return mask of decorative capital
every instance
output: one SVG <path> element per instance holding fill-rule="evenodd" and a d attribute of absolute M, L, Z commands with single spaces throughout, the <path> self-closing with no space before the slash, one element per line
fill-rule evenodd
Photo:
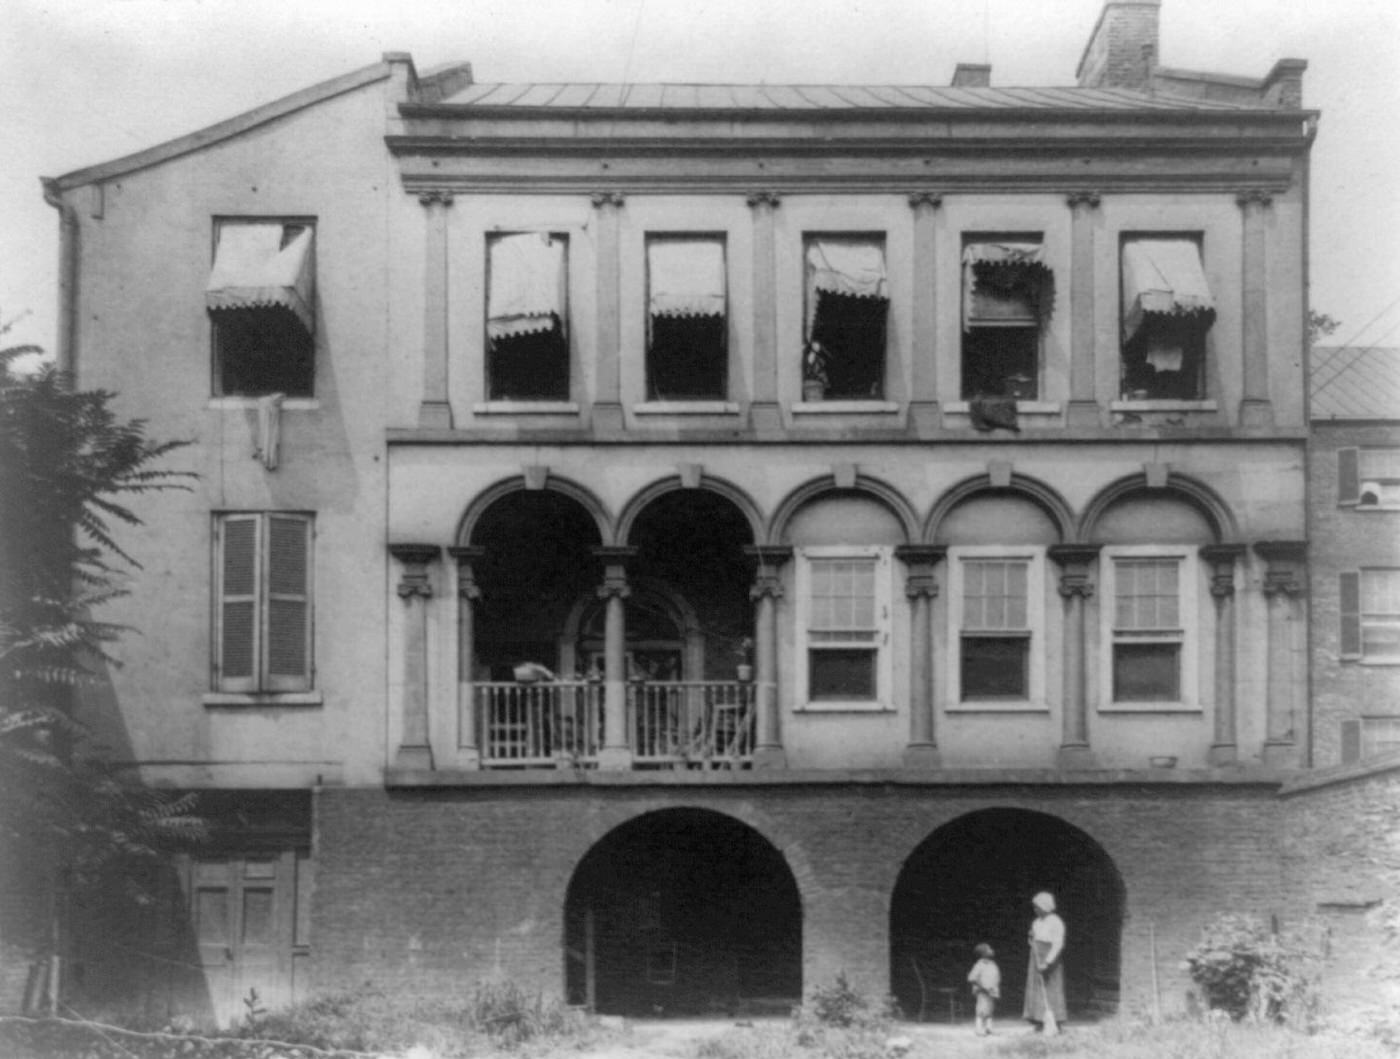
<path fill-rule="evenodd" d="M 436 545 L 412 543 L 400 544 L 390 544 L 389 549 L 391 555 L 403 564 L 404 569 L 397 587 L 397 595 L 410 602 L 414 597 L 428 599 L 434 595 L 426 566 L 440 557 L 441 549 Z"/>
<path fill-rule="evenodd" d="M 775 600 L 783 598 L 784 594 L 781 578 L 776 571 L 768 570 L 758 572 L 749 593 L 750 599 L 754 602 L 764 598 Z"/>
<path fill-rule="evenodd" d="M 1201 548 L 1200 554 L 1203 559 L 1212 564 L 1212 572 L 1210 584 L 1210 594 L 1220 601 L 1235 594 L 1235 567 L 1238 559 L 1244 555 L 1247 549 L 1243 543 L 1225 543 L 1205 546 Z"/>
<path fill-rule="evenodd" d="M 1267 599 L 1276 597 L 1293 598 L 1301 596 L 1305 590 L 1301 581 L 1292 570 L 1272 570 L 1266 573 L 1262 589 L 1263 594 Z"/>
<path fill-rule="evenodd" d="M 1232 597 L 1235 593 L 1235 583 L 1233 566 L 1226 570 L 1217 569 L 1211 576 L 1209 590 L 1212 597 L 1223 600 Z"/>
<path fill-rule="evenodd" d="M 1254 206 L 1264 208 L 1272 205 L 1273 199 L 1273 192 L 1263 189 L 1249 189 L 1238 193 L 1236 199 L 1237 205 L 1244 209 Z"/>
<path fill-rule="evenodd" d="M 929 570 L 925 572 L 912 572 L 906 577 L 905 586 L 905 596 L 911 600 L 922 598 L 934 599 L 939 595 L 939 584 L 933 572 Z"/>
<path fill-rule="evenodd" d="M 637 548 L 628 546 L 597 546 L 592 549 L 593 555 L 604 564 L 604 576 L 602 584 L 595 590 L 599 599 L 608 599 L 614 597 L 625 600 L 631 593 L 627 580 L 626 569 L 628 562 L 637 555 Z"/>
<path fill-rule="evenodd" d="M 1048 556 L 1068 573 L 1081 572 L 1096 560 L 1102 548 L 1102 544 L 1082 543 L 1052 544 L 1047 550 Z"/>
<path fill-rule="evenodd" d="M 1059 577 L 1058 592 L 1061 597 L 1067 600 L 1077 597 L 1086 600 L 1092 598 L 1095 593 L 1095 587 L 1089 578 L 1087 572 L 1066 572 Z"/>
<path fill-rule="evenodd" d="M 478 546 L 452 546 L 447 549 L 457 564 L 458 577 L 457 586 L 458 597 L 463 600 L 474 601 L 481 598 L 482 594 L 479 586 L 475 580 L 473 563 L 484 556 L 485 548 Z"/>
<path fill-rule="evenodd" d="M 613 191 L 594 192 L 590 199 L 592 206 L 600 209 L 605 206 L 620 208 L 625 204 L 625 198 L 622 193 Z"/>
<path fill-rule="evenodd" d="M 615 597 L 622 600 L 628 599 L 632 593 L 624 571 L 610 568 L 604 577 L 603 583 L 596 588 L 596 597 L 605 600 Z"/>
<path fill-rule="evenodd" d="M 445 189 L 426 189 L 419 192 L 417 197 L 420 205 L 427 207 L 435 204 L 439 204 L 445 207 L 450 207 L 454 202 L 454 193 Z"/>
<path fill-rule="evenodd" d="M 1097 190 L 1070 192 L 1066 197 L 1066 203 L 1072 209 L 1080 208 L 1091 209 L 1098 208 L 1101 203 L 1101 195 Z"/>
<path fill-rule="evenodd" d="M 754 207 L 764 206 L 774 210 L 781 205 L 780 195 L 776 192 L 765 190 L 751 193 L 746 198 L 747 205 Z"/>
<path fill-rule="evenodd" d="M 927 191 L 911 192 L 908 196 L 908 203 L 910 207 L 916 209 L 926 206 L 933 210 L 938 209 L 942 204 L 942 196 L 938 193 Z"/>

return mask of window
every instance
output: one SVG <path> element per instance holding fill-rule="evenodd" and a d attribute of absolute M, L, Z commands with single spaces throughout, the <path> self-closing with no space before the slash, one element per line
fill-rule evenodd
<path fill-rule="evenodd" d="M 1341 657 L 1345 659 L 1358 659 L 1370 662 L 1400 663 L 1400 569 L 1374 568 L 1340 574 Z"/>
<path fill-rule="evenodd" d="M 998 547 L 958 547 L 951 551 L 950 631 L 951 635 L 950 702 L 972 708 L 995 708 L 998 704 L 1042 708 L 1045 701 L 1044 687 L 1043 602 L 1044 587 L 1043 558 L 1038 549 L 1017 552 Z"/>
<path fill-rule="evenodd" d="M 1120 707 L 1170 706 L 1197 709 L 1196 678 L 1196 589 L 1197 567 L 1193 552 L 1168 550 L 1147 546 L 1105 548 L 1107 559 L 1105 601 L 1102 608 L 1107 634 L 1106 670 L 1110 704 Z"/>
<path fill-rule="evenodd" d="M 1378 716 L 1341 721 L 1341 759 L 1343 764 L 1357 763 L 1393 754 L 1400 753 L 1400 716 Z"/>
<path fill-rule="evenodd" d="M 723 399 L 727 392 L 727 331 L 725 245 L 722 236 L 655 236 L 647 241 L 648 323 L 647 358 L 647 397 L 656 400 L 695 399 Z"/>
<path fill-rule="evenodd" d="M 488 240 L 487 345 L 487 390 L 492 400 L 567 400 L 569 396 L 569 347 L 567 329 L 567 237 L 554 233 L 532 232 L 491 236 Z"/>
<path fill-rule="evenodd" d="M 1161 238 L 1129 237 L 1124 240 L 1121 253 L 1122 306 L 1121 393 L 1128 400 L 1199 400 L 1205 396 L 1204 371 L 1207 334 L 1215 318 L 1214 300 L 1203 270 L 1198 239 L 1183 237 Z"/>
<path fill-rule="evenodd" d="M 805 653 L 805 701 L 815 708 L 880 708 L 889 702 L 889 587 L 890 574 L 889 549 L 824 547 L 805 549 L 798 573 L 802 649 Z"/>
<path fill-rule="evenodd" d="M 1355 504 L 1358 509 L 1400 509 L 1400 448 L 1347 448 L 1339 451 L 1338 499 L 1339 504 Z"/>
<path fill-rule="evenodd" d="M 888 293 L 883 236 L 808 236 L 805 243 L 807 345 L 802 358 L 804 398 L 872 399 L 882 397 L 884 386 Z"/>
<path fill-rule="evenodd" d="M 311 580 L 312 516 L 279 512 L 223 514 L 216 516 L 215 594 L 214 683 L 216 690 L 230 692 L 276 692 L 309 690 L 312 684 L 312 597 Z"/>
<path fill-rule="evenodd" d="M 1042 262 L 1042 242 L 1023 239 L 967 242 L 963 252 L 963 322 L 961 394 L 964 399 L 987 397 L 1034 399 L 1039 395 L 1041 330 L 1042 311 L 1051 304 L 1051 275 Z"/>
<path fill-rule="evenodd" d="M 216 221 L 214 262 L 206 287 L 206 305 L 212 324 L 214 394 L 222 396 L 262 396 L 276 393 L 296 397 L 312 397 L 314 372 L 314 227 L 311 221 L 231 220 Z"/>

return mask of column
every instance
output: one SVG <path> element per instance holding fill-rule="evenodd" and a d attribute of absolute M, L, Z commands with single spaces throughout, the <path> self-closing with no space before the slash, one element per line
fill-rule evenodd
<path fill-rule="evenodd" d="M 1234 765 L 1238 759 L 1236 706 L 1235 597 L 1235 565 L 1246 549 L 1244 544 L 1220 544 L 1201 548 L 1201 557 L 1211 564 L 1210 591 L 1216 606 L 1214 689 L 1214 721 L 1213 738 L 1208 757 L 1210 765 Z"/>
<path fill-rule="evenodd" d="M 425 208 L 424 331 L 424 389 L 417 425 L 426 428 L 452 429 L 453 422 L 448 393 L 448 267 L 447 210 L 453 203 L 452 192 L 432 190 L 419 193 L 419 202 Z"/>
<path fill-rule="evenodd" d="M 946 545 L 903 545 L 896 548 L 895 554 L 907 565 L 905 592 L 911 607 L 910 679 L 909 717 L 910 721 L 909 741 L 904 752 L 903 763 L 906 768 L 937 768 L 941 763 L 935 732 L 936 713 L 932 635 L 932 604 L 939 590 L 934 567 L 946 557 Z"/>
<path fill-rule="evenodd" d="M 625 201 L 622 194 L 615 192 L 600 192 L 591 197 L 597 220 L 596 302 L 597 308 L 597 343 L 596 388 L 592 412 L 595 429 L 606 432 L 621 432 L 624 423 L 621 402 L 620 238 L 620 213 Z"/>
<path fill-rule="evenodd" d="M 1243 380 L 1239 419 L 1241 426 L 1273 426 L 1273 415 L 1269 392 L 1267 290 L 1267 267 L 1265 214 L 1272 202 L 1272 196 L 1260 189 L 1239 194 L 1236 200 L 1242 211 L 1242 318 Z"/>
<path fill-rule="evenodd" d="M 1070 317 L 1071 331 L 1070 396 L 1066 422 L 1072 427 L 1097 427 L 1101 425 L 1100 411 L 1096 395 L 1095 347 L 1096 343 L 1094 230 L 1095 212 L 1100 204 L 1100 194 L 1091 191 L 1069 194 L 1066 201 L 1072 211 L 1071 230 Z"/>
<path fill-rule="evenodd" d="M 1295 541 L 1267 541 L 1255 543 L 1253 550 L 1267 562 L 1262 590 L 1268 606 L 1267 645 L 1267 691 L 1265 736 L 1263 762 L 1274 765 L 1296 765 L 1298 743 L 1296 697 L 1299 681 L 1295 672 L 1293 629 L 1299 617 L 1299 606 L 1304 590 L 1303 565 L 1307 543 Z"/>
<path fill-rule="evenodd" d="M 429 724 L 427 605 L 433 594 L 427 564 L 438 560 L 441 548 L 428 544 L 395 544 L 389 546 L 390 553 L 404 566 L 396 592 L 407 606 L 404 639 L 404 678 L 402 696 L 402 729 L 394 767 L 402 769 L 433 769 Z"/>
<path fill-rule="evenodd" d="M 913 279 L 914 298 L 913 302 L 912 385 L 909 415 L 917 436 L 925 436 L 939 427 L 936 351 L 936 241 L 935 224 L 936 212 L 941 204 L 941 196 L 930 192 L 917 192 L 909 195 L 908 200 L 914 214 L 913 244 L 914 256 Z"/>
<path fill-rule="evenodd" d="M 753 388 L 750 406 L 751 424 L 759 436 L 779 434 L 783 427 L 778 401 L 777 292 L 775 213 L 780 204 L 780 197 L 772 191 L 761 191 L 749 195 L 746 201 L 753 211 L 753 249 L 754 339 Z M 796 375 L 798 351 L 794 350 L 790 367 Z"/>
<path fill-rule="evenodd" d="M 604 582 L 596 589 L 598 597 L 606 601 L 604 657 L 604 740 L 599 756 L 599 768 L 622 770 L 631 768 L 632 756 L 628 732 L 625 601 L 630 595 L 626 571 L 626 563 L 635 556 L 637 549 L 630 547 L 602 546 L 593 548 L 593 554 L 604 564 Z"/>
<path fill-rule="evenodd" d="M 1064 769 L 1095 768 L 1096 762 L 1089 743 L 1088 720 L 1088 698 L 1086 654 L 1088 646 L 1086 604 L 1095 592 L 1090 572 L 1102 546 L 1093 544 L 1065 544 L 1050 546 L 1049 555 L 1061 568 L 1058 591 L 1065 603 L 1064 643 L 1063 647 L 1064 677 L 1062 712 L 1062 741 L 1057 758 L 1057 767 Z"/>
<path fill-rule="evenodd" d="M 792 556 L 792 548 L 784 546 L 750 546 L 745 550 L 756 565 L 755 579 L 749 595 L 755 604 L 755 676 L 754 691 L 757 713 L 757 734 L 753 766 L 760 768 L 786 767 L 786 758 L 781 737 L 779 688 L 778 683 L 778 602 L 783 596 L 781 568 Z"/>
<path fill-rule="evenodd" d="M 457 715 L 458 727 L 457 742 L 459 765 L 469 769 L 480 768 L 480 751 L 479 740 L 480 724 L 474 687 L 475 663 L 475 602 L 482 595 L 474 577 L 473 564 L 484 556 L 485 549 L 478 546 L 454 546 L 447 549 L 457 564 L 458 633 L 457 652 Z"/>

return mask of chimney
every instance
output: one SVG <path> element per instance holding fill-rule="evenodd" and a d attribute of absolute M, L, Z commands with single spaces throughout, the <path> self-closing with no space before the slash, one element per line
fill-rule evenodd
<path fill-rule="evenodd" d="M 1150 89 L 1151 73 L 1156 62 L 1159 31 L 1160 0 L 1107 0 L 1082 56 L 1076 74 L 1079 86 L 1127 89 L 1145 91 Z"/>
<path fill-rule="evenodd" d="M 951 83 L 951 87 L 968 88 L 982 88 L 990 86 L 991 66 L 987 64 L 978 64 L 958 63 L 955 69 Z"/>
<path fill-rule="evenodd" d="M 1300 109 L 1303 105 L 1303 94 L 1302 89 L 1303 75 L 1307 68 L 1307 62 L 1300 59 L 1287 58 L 1279 60 L 1265 79 L 1264 90 L 1266 100 L 1277 107 L 1288 109 Z"/>

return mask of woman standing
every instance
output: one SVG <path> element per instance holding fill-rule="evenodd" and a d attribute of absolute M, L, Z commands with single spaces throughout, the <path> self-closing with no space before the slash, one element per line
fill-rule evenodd
<path fill-rule="evenodd" d="M 1055 900 L 1049 892 L 1039 892 L 1031 900 L 1035 913 L 1029 936 L 1030 957 L 1025 995 L 1024 1017 L 1050 1036 L 1059 1033 L 1059 1024 L 1067 1019 L 1062 958 L 1065 942 L 1066 930 L 1064 922 L 1055 912 Z"/>

